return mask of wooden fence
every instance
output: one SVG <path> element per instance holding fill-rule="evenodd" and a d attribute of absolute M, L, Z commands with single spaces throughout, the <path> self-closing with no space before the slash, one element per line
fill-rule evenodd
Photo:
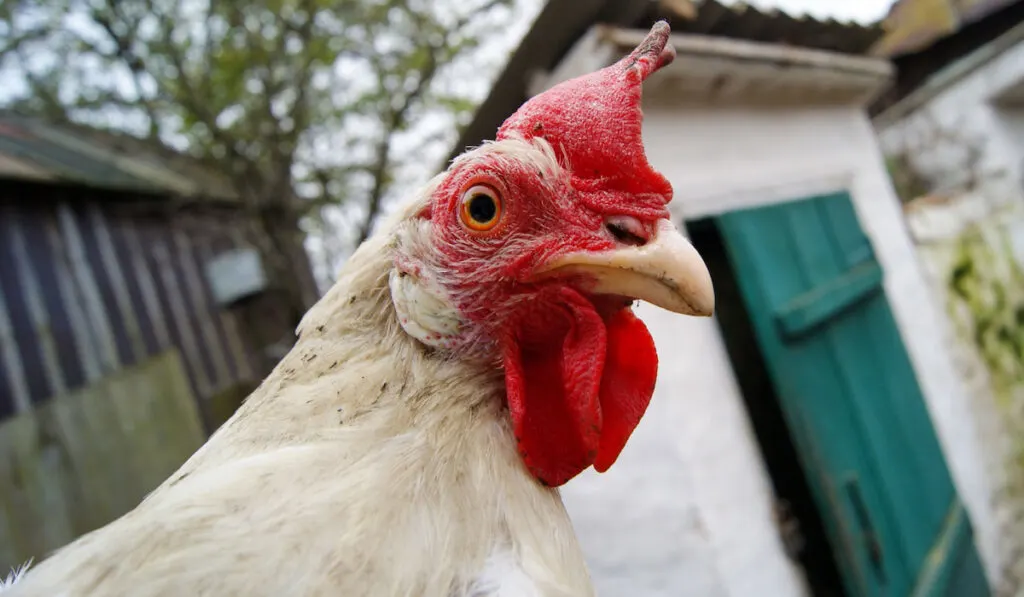
<path fill-rule="evenodd" d="M 56 398 L 36 408 L 0 423 L 0 573 L 33 557 L 38 560 L 77 537 L 112 520 L 135 507 L 201 445 L 205 437 L 187 375 L 177 351 L 171 349 L 106 377 L 77 391 Z"/>

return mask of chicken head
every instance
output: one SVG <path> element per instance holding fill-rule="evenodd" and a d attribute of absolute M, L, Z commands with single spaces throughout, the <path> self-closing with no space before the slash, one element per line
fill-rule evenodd
<path fill-rule="evenodd" d="M 529 100 L 500 127 L 496 140 L 464 154 L 430 185 L 423 201 L 398 235 L 390 287 L 402 328 L 428 346 L 449 352 L 453 358 L 490 360 L 504 371 L 508 407 L 520 454 L 530 471 L 545 485 L 560 486 L 591 465 L 602 472 L 612 465 L 647 408 L 654 389 L 658 362 L 653 340 L 644 324 L 631 311 L 637 298 L 678 313 L 707 316 L 713 311 L 714 296 L 709 273 L 697 252 L 671 223 L 666 205 L 672 198 L 672 185 L 648 163 L 641 138 L 641 82 L 674 58 L 667 24 L 661 21 L 629 56 L 599 71 L 561 84 Z"/>

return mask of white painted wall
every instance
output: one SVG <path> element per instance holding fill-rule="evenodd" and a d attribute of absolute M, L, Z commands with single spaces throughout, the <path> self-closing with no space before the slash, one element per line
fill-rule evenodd
<path fill-rule="evenodd" d="M 957 240 L 971 224 L 991 233 L 1001 227 L 1014 232 L 1024 231 L 1024 218 L 1019 207 L 1024 200 L 1024 103 L 1024 33 L 1019 27 L 1003 38 L 954 64 L 932 79 L 949 83 L 926 85 L 916 97 L 878 117 L 878 136 L 886 154 L 909 154 L 913 165 L 932 183 L 929 190 L 942 199 L 915 201 L 907 216 L 933 295 L 941 302 L 949 298 L 947 281 Z M 972 414 L 974 424 L 981 429 L 977 499 L 986 499 L 991 516 L 979 530 L 990 576 L 997 585 L 1024 587 L 1024 563 L 1013 553 L 1024 548 L 1023 521 L 1013 512 L 1024 510 L 1020 496 L 1011 498 L 1000 490 L 1016 482 L 1006 474 L 1007 461 L 1012 458 L 1008 433 L 1023 421 L 1009 421 L 1012 414 L 998 406 L 987 371 L 971 339 L 958 332 L 949 317 L 943 317 L 941 331 L 954 353 L 955 370 L 966 386 L 963 401 Z M 1016 104 L 1007 105 L 1006 96 L 1017 96 Z M 952 72 L 967 73 L 958 79 L 949 77 Z M 992 49 L 1006 42 L 1001 53 Z"/>
<path fill-rule="evenodd" d="M 601 595 L 651 596 L 685 595 L 786 597 L 806 594 L 798 569 L 787 559 L 772 520 L 770 486 L 716 323 L 644 307 L 639 311 L 653 333 L 663 363 L 653 404 L 617 464 L 607 475 L 585 474 L 564 488 L 565 499 L 581 538 Z M 869 122 L 858 108 L 778 109 L 659 108 L 646 109 L 644 135 L 650 161 L 671 180 L 677 194 L 672 209 L 682 218 L 694 218 L 749 206 L 842 189 L 850 190 L 859 217 L 885 271 L 887 292 L 953 475 L 975 525 L 983 558 L 990 559 L 991 524 L 985 482 L 978 470 L 978 440 L 938 324 L 940 316 L 921 274 Z"/>
<path fill-rule="evenodd" d="M 996 539 L 995 583 L 1005 595 L 1019 595 L 1024 589 L 1024 560 L 1018 554 L 1024 554 L 1024 483 L 1019 467 L 1007 466 L 1019 456 L 1020 437 L 1024 437 L 1024 379 L 999 368 L 991 372 L 974 341 L 974 318 L 968 305 L 951 291 L 948 278 L 963 254 L 962 238 L 972 239 L 974 274 L 987 284 L 1002 283 L 1007 310 L 989 311 L 1006 322 L 1014 320 L 1011 311 L 1024 300 L 1024 286 L 1016 279 L 1011 267 L 1024 268 L 1024 201 L 1015 201 L 995 204 L 983 194 L 966 193 L 937 201 L 933 198 L 913 202 L 906 210 L 908 223 L 933 293 L 946 304 L 951 325 L 947 326 L 947 343 L 953 351 L 957 373 L 964 381 L 968 394 L 968 403 L 981 427 L 985 450 L 979 466 L 991 484 L 990 504 L 998 527 Z M 994 293 L 988 293 L 990 309 L 995 303 Z M 1017 361 L 1004 353 L 1003 358 L 1010 362 Z M 993 389 L 997 387 L 1002 389 L 998 397 Z"/>
<path fill-rule="evenodd" d="M 1024 168 L 1024 68 L 1024 39 L 989 61 L 972 64 L 971 56 L 949 67 L 949 71 L 965 69 L 970 73 L 951 84 L 934 93 L 909 115 L 896 118 L 892 115 L 900 110 L 891 110 L 876 119 L 880 144 L 887 154 L 910 150 L 917 166 L 938 183 L 938 191 L 955 190 L 963 182 L 966 166 L 963 146 L 979 147 L 983 154 L 977 170 L 986 173 L 986 185 L 1000 185 L 999 192 L 1021 194 L 1020 183 Z M 1015 106 L 1004 106 L 998 98 L 1011 93 L 1020 98 Z M 1024 33 L 1014 33 L 1023 38 Z"/>

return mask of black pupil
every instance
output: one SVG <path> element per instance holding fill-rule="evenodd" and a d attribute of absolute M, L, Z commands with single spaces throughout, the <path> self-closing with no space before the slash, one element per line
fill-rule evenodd
<path fill-rule="evenodd" d="M 470 200 L 468 208 L 469 213 L 473 220 L 480 223 L 488 223 L 494 219 L 496 215 L 497 209 L 494 198 L 484 194 L 476 194 Z"/>

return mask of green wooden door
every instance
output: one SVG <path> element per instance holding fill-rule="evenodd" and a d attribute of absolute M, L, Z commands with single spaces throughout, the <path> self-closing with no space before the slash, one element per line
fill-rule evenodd
<path fill-rule="evenodd" d="M 971 526 L 952 483 L 918 385 L 882 287 L 883 273 L 859 224 L 848 195 L 843 193 L 729 213 L 718 218 L 717 222 L 785 414 L 850 595 L 984 597 L 990 594 L 973 541 Z"/>

